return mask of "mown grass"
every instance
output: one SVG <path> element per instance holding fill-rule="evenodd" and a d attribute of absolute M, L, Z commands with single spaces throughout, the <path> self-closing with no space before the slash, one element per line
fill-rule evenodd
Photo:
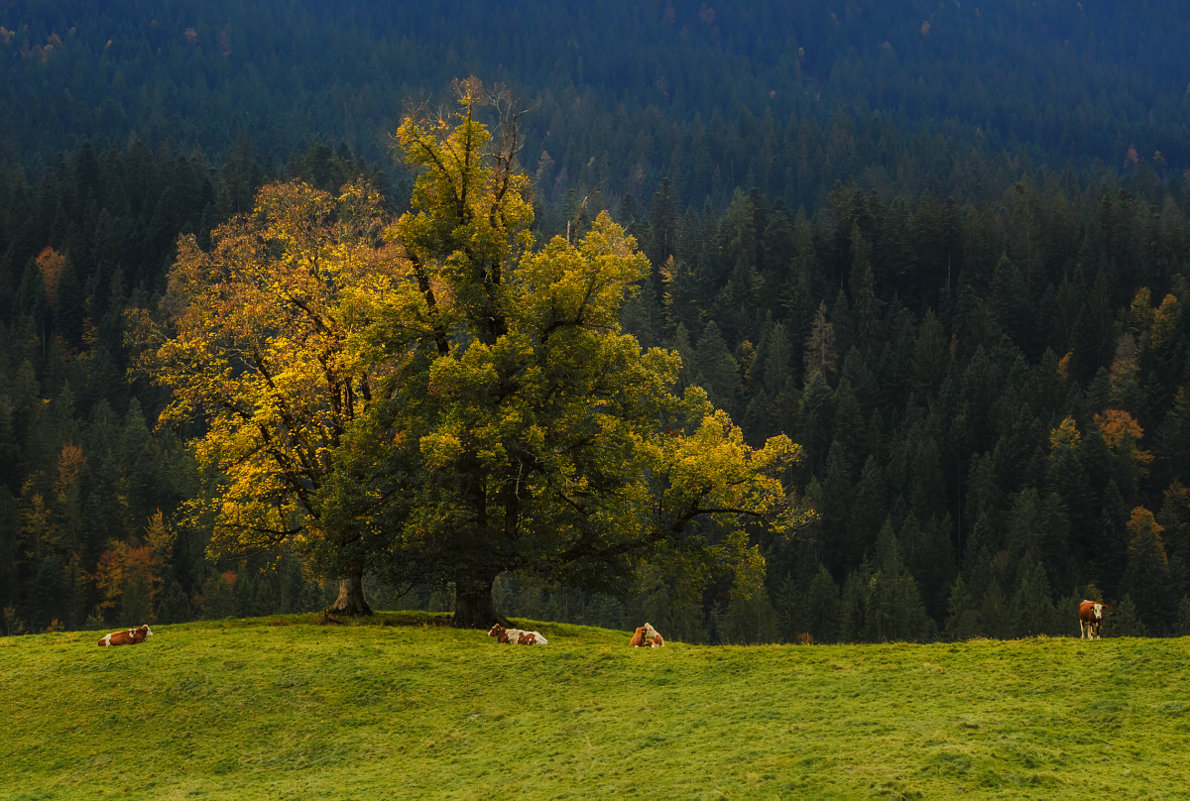
<path fill-rule="evenodd" d="M 628 633 L 549 623 L 532 624 L 552 639 L 548 647 L 501 647 L 482 632 L 453 630 L 424 615 L 383 615 L 368 625 L 319 625 L 311 616 L 160 627 L 144 646 L 100 649 L 95 631 L 0 639 L 0 672 L 5 706 L 0 744 L 0 797 L 18 799 L 123 799 L 648 798 L 1186 798 L 1190 791 L 1190 639 L 1109 639 L 1090 644 L 1073 638 L 921 645 L 702 647 L 671 643 L 661 650 L 628 649 Z"/>

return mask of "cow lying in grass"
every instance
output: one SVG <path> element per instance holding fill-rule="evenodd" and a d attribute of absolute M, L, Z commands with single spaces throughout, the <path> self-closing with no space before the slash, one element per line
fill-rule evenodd
<path fill-rule="evenodd" d="M 133 629 L 111 632 L 98 640 L 98 646 L 112 646 L 130 644 L 139 644 L 153 635 L 147 624 Z"/>
<path fill-rule="evenodd" d="M 540 644 L 544 645 L 548 644 L 548 640 L 538 632 L 506 628 L 499 624 L 495 624 L 488 632 L 488 636 L 497 638 L 499 643 L 530 645 Z"/>
<path fill-rule="evenodd" d="M 661 635 L 647 622 L 642 626 L 636 628 L 630 642 L 630 647 L 660 647 L 664 645 L 664 641 Z"/>

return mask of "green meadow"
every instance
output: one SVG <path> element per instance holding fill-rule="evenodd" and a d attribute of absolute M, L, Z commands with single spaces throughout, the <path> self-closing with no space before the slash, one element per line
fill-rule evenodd
<path fill-rule="evenodd" d="M 430 615 L 385 613 L 364 624 L 324 625 L 311 616 L 160 626 L 143 646 L 97 648 L 98 631 L 0 638 L 4 730 L 0 738 L 0 799 L 157 799 L 618 798 L 1186 798 L 1190 790 L 1190 638 L 1081 640 L 1067 638 L 912 645 L 709 647 L 670 642 L 664 649 L 629 649 L 629 633 L 560 624 L 521 622 L 551 638 L 547 647 L 501 646 L 480 631 L 453 630 Z"/>

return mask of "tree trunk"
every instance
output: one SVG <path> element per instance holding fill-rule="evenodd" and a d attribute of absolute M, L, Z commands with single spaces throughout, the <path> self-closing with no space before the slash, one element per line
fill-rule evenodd
<path fill-rule="evenodd" d="M 452 621 L 453 626 L 459 628 L 487 629 L 497 622 L 506 624 L 507 620 L 497 615 L 492 598 L 492 589 L 497 572 L 473 570 L 459 570 L 455 582 L 455 610 Z"/>
<path fill-rule="evenodd" d="M 358 616 L 372 615 L 373 611 L 366 600 L 364 592 L 362 572 L 355 572 L 340 578 L 339 594 L 335 602 L 325 611 L 331 615 Z"/>

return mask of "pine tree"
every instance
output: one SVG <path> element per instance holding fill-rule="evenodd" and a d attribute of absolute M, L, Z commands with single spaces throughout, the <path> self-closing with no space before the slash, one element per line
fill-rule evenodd
<path fill-rule="evenodd" d="M 154 619 L 162 623 L 179 623 L 193 619 L 193 609 L 189 598 L 178 581 L 174 580 L 167 585 L 156 607 Z"/>
<path fill-rule="evenodd" d="M 833 428 L 834 412 L 834 399 L 833 394 L 822 373 L 818 372 L 814 374 L 804 390 L 797 420 L 796 438 L 805 450 L 807 467 L 814 473 L 819 473 L 825 465 L 832 442 L 830 434 Z"/>
<path fill-rule="evenodd" d="M 944 620 L 948 607 L 948 593 L 953 583 L 957 568 L 951 539 L 953 523 L 948 515 L 936 516 L 922 524 L 912 512 L 903 521 L 898 538 L 901 543 L 905 562 L 910 572 L 918 582 L 927 611 L 933 620 Z"/>
<path fill-rule="evenodd" d="M 993 577 L 981 598 L 979 609 L 984 629 L 985 636 L 992 638 L 1005 639 L 1013 635 L 1013 622 L 1000 582 Z"/>
<path fill-rule="evenodd" d="M 653 265 L 658 268 L 674 255 L 677 244 L 677 215 L 678 209 L 670 179 L 667 177 L 662 179 L 651 201 L 648 215 L 649 233 L 645 240 L 645 254 Z"/>
<path fill-rule="evenodd" d="M 983 633 L 980 612 L 961 575 L 956 578 L 951 590 L 948 601 L 948 611 L 944 631 L 947 638 L 954 641 L 965 641 L 979 636 Z"/>
<path fill-rule="evenodd" d="M 816 642 L 831 643 L 839 641 L 841 634 L 841 605 L 838 588 L 830 573 L 824 565 L 819 564 L 818 570 L 810 584 L 806 594 L 803 613 L 800 617 L 800 622 Z"/>
<path fill-rule="evenodd" d="M 1151 634 L 1138 614 L 1136 606 L 1130 595 L 1125 594 L 1118 603 L 1110 615 L 1105 614 L 1103 624 L 1103 634 L 1110 632 L 1110 636 L 1131 637 L 1146 637 Z"/>
<path fill-rule="evenodd" d="M 16 500 L 6 485 L 0 481 L 0 610 L 10 607 L 14 607 L 18 599 L 18 549 L 21 529 L 19 508 Z"/>
<path fill-rule="evenodd" d="M 1011 601 L 1011 607 L 1014 619 L 1015 635 L 1022 636 L 1052 635 L 1060 633 L 1060 629 L 1056 624 L 1057 613 L 1050 595 L 1049 584 L 1044 568 L 1038 559 L 1032 558 L 1022 567 L 1020 581 Z"/>
<path fill-rule="evenodd" d="M 876 534 L 888 520 L 888 491 L 882 467 L 874 455 L 869 455 L 862 468 L 858 483 L 852 483 L 842 504 L 847 510 L 843 528 L 845 534 L 844 553 L 856 557 L 871 543 L 876 540 Z"/>
<path fill-rule="evenodd" d="M 1179 603 L 1175 623 L 1172 632 L 1173 636 L 1179 636 L 1181 637 L 1190 636 L 1190 595 L 1183 595 Z"/>
<path fill-rule="evenodd" d="M 852 510 L 854 482 L 848 457 L 842 445 L 836 441 L 831 446 L 817 496 L 814 500 L 817 517 L 815 524 L 827 546 L 827 552 L 823 557 L 832 568 L 845 570 L 857 564 L 864 554 L 864 547 L 868 540 L 863 531 L 857 531 L 847 526 Z"/>
<path fill-rule="evenodd" d="M 904 568 L 900 558 L 897 541 L 890 522 L 882 528 L 876 542 L 876 570 L 867 587 L 866 617 L 863 631 L 865 640 L 872 642 L 905 641 L 927 641 L 936 634 L 935 626 L 929 618 L 921 601 L 916 581 Z"/>
<path fill-rule="evenodd" d="M 853 643 L 865 641 L 867 630 L 869 591 L 868 586 L 872 578 L 871 566 L 866 562 L 849 573 L 840 594 L 840 641 Z"/>
<path fill-rule="evenodd" d="M 838 361 L 833 324 L 828 322 L 826 304 L 821 302 L 817 311 L 804 347 L 804 379 L 806 384 L 812 383 L 815 375 L 820 375 L 828 381 L 838 370 Z"/>
<path fill-rule="evenodd" d="M 721 640 L 725 643 L 738 644 L 760 644 L 777 642 L 778 636 L 777 617 L 766 588 L 763 585 L 749 597 L 733 596 L 729 601 L 720 629 Z"/>
<path fill-rule="evenodd" d="M 713 404 L 724 409 L 730 414 L 738 416 L 737 406 L 740 389 L 740 369 L 715 322 L 711 321 L 706 326 L 694 347 L 694 381 L 707 391 L 708 398 Z"/>
<path fill-rule="evenodd" d="M 1130 597 L 1135 606 L 1135 613 L 1146 629 L 1157 634 L 1164 632 L 1175 611 L 1170 593 L 1170 579 L 1168 562 L 1161 534 L 1163 530 L 1150 511 L 1141 506 L 1132 511 L 1127 527 L 1130 534 L 1127 563 L 1120 585 L 1120 592 Z"/>

